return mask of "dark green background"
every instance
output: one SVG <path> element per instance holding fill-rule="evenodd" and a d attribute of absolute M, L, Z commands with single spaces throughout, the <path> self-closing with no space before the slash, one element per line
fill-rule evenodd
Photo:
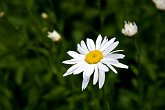
<path fill-rule="evenodd" d="M 109 104 L 111 110 L 161 110 L 165 109 L 165 53 L 165 11 L 157 10 L 152 0 L 0 0 L 0 12 L 4 12 L 4 16 L 0 17 L 0 110 L 107 110 L 106 99 Z M 117 49 L 124 49 L 125 51 L 120 53 L 127 55 L 121 62 L 129 66 L 129 69 L 117 69 L 118 73 L 117 75 L 111 71 L 107 73 L 105 83 L 101 91 L 98 87 L 98 85 L 92 86 L 92 78 L 85 91 L 81 92 L 82 74 L 64 77 L 62 76 L 70 66 L 61 63 L 63 60 L 70 59 L 66 52 L 70 50 L 76 50 L 76 45 L 82 40 L 89 38 L 96 40 L 98 33 L 109 38 L 115 37 L 120 43 Z M 138 34 L 131 38 L 124 36 L 121 32 L 125 20 L 128 21 L 135 21 L 138 27 Z M 62 40 L 58 42 L 52 42 L 51 39 L 47 38 L 47 32 L 54 29 L 56 30 L 62 35 Z M 40 14 L 44 12 L 48 14 L 48 19 L 43 19 Z M 137 41 L 138 51 L 135 46 L 135 40 Z M 138 53 L 140 56 L 140 60 L 138 60 Z"/>

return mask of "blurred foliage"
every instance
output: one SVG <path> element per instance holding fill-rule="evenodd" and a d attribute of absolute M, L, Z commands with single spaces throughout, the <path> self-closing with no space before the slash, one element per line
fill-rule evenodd
<path fill-rule="evenodd" d="M 0 82 L 0 110 L 91 110 L 106 110 L 105 96 L 111 110 L 163 110 L 165 107 L 165 60 L 164 56 L 165 50 L 165 11 L 158 11 L 152 1 L 153 0 L 0 0 Z M 110 38 L 115 36 L 120 43 L 118 49 L 125 49 L 124 53 L 126 57 L 122 62 L 130 66 L 129 70 L 118 69 L 118 76 L 111 71 L 106 74 L 106 79 L 103 89 L 104 93 L 102 94 L 97 85 L 93 86 L 91 82 L 90 83 L 85 91 L 81 91 L 82 75 L 73 75 L 66 77 L 61 77 L 69 67 L 68 65 L 64 65 L 60 62 L 71 58 L 65 53 L 69 50 L 76 50 L 76 44 L 87 37 L 92 38 L 94 41 L 99 33 Z M 138 34 L 133 38 L 128 38 L 121 34 L 121 30 L 125 21 L 135 21 L 138 27 Z M 47 32 L 54 29 L 57 30 L 63 38 L 58 42 L 53 42 L 47 38 Z M 134 39 L 136 39 L 138 44 L 140 55 L 140 61 L 137 59 L 137 52 L 134 43 Z M 49 18 L 42 18 L 41 13 L 46 13 Z"/>

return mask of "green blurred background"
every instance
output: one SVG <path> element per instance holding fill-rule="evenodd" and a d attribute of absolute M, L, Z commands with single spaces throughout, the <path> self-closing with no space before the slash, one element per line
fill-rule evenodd
<path fill-rule="evenodd" d="M 107 101 L 111 110 L 165 110 L 165 53 L 165 11 L 157 10 L 152 0 L 0 0 L 0 110 L 107 110 Z M 85 91 L 81 91 L 82 75 L 73 75 L 66 77 L 62 76 L 70 66 L 60 63 L 64 60 L 71 58 L 65 53 L 69 50 L 76 50 L 77 43 L 88 38 L 96 39 L 99 33 L 100 34 L 109 38 L 115 37 L 120 43 L 117 49 L 125 49 L 122 53 L 126 55 L 125 59 L 120 62 L 128 65 L 130 69 L 117 69 L 118 73 L 117 75 L 111 71 L 107 73 L 105 83 L 101 91 L 98 87 L 98 85 L 92 86 L 92 77 L 88 86 Z M 138 34 L 133 38 L 129 38 L 120 33 L 125 21 L 135 21 L 138 27 Z M 62 40 L 58 42 L 54 42 L 47 37 L 48 31 L 52 31 L 53 29 L 57 30 L 62 37 Z M 137 41 L 138 51 L 136 49 L 134 42 L 135 39 Z M 48 17 L 43 19 L 42 13 L 46 13 Z M 138 61 L 138 53 L 140 57 Z"/>

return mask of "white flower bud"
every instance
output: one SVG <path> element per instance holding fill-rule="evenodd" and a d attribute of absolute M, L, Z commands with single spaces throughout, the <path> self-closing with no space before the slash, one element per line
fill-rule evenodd
<path fill-rule="evenodd" d="M 0 13 L 0 18 L 4 16 L 5 14 L 2 10 Z"/>
<path fill-rule="evenodd" d="M 132 36 L 136 34 L 138 30 L 137 26 L 134 22 L 132 23 L 128 21 L 127 23 L 125 20 L 125 24 L 123 30 L 122 28 L 122 33 L 127 36 Z"/>
<path fill-rule="evenodd" d="M 165 0 L 152 0 L 155 4 L 157 9 L 161 10 L 165 10 Z"/>
<path fill-rule="evenodd" d="M 44 19 L 48 19 L 48 17 L 47 13 L 43 12 L 42 14 L 41 12 L 41 17 Z"/>
<path fill-rule="evenodd" d="M 56 42 L 60 40 L 61 38 L 60 34 L 56 31 L 54 29 L 53 32 L 48 32 L 48 38 L 52 39 L 52 41 Z"/>

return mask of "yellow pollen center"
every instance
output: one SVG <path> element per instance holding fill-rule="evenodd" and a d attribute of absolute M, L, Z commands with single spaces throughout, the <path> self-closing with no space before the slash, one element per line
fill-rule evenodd
<path fill-rule="evenodd" d="M 85 60 L 88 64 L 95 64 L 99 62 L 103 57 L 103 56 L 102 52 L 98 51 L 99 50 L 95 50 L 90 52 L 86 55 Z"/>

